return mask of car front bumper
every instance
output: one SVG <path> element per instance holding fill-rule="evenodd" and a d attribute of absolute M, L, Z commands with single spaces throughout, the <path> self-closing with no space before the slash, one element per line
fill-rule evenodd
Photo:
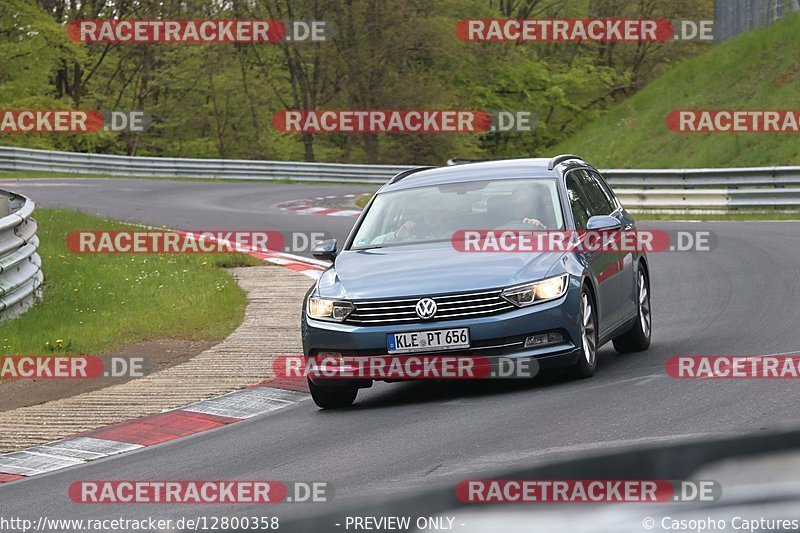
<path fill-rule="evenodd" d="M 393 333 L 412 332 L 467 327 L 470 335 L 470 347 L 449 351 L 421 352 L 394 354 L 393 357 L 421 355 L 448 355 L 482 357 L 490 362 L 494 371 L 501 359 L 512 360 L 529 359 L 531 368 L 547 368 L 567 366 L 575 363 L 580 355 L 579 302 L 579 288 L 571 283 L 567 293 L 560 299 L 488 316 L 455 320 L 431 321 L 420 320 L 411 324 L 393 325 L 359 326 L 313 319 L 307 316 L 304 309 L 301 328 L 304 353 L 304 357 L 315 357 L 321 353 L 339 353 L 346 357 L 388 357 L 387 335 Z M 364 387 L 372 386 L 372 379 L 356 379 L 311 377 L 313 384 L 329 386 Z M 562 333 L 563 342 L 536 347 L 524 347 L 525 340 L 528 336 L 551 332 Z"/>

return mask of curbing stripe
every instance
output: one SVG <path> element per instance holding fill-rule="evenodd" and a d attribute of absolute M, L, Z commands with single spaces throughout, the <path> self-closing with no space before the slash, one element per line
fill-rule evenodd
<path fill-rule="evenodd" d="M 330 216 L 339 216 L 356 217 L 360 215 L 360 211 L 352 210 L 341 210 L 327 214 Z"/>
<path fill-rule="evenodd" d="M 188 413 L 181 410 L 176 410 L 140 418 L 115 424 L 86 434 L 87 436 L 146 446 L 162 443 L 195 433 L 212 429 L 237 421 L 236 419 L 198 413 Z"/>
<path fill-rule="evenodd" d="M 268 382 L 189 405 L 183 408 L 123 422 L 76 436 L 20 451 L 0 455 L 0 484 L 13 481 L 86 463 L 98 459 L 120 454 L 224 426 L 243 420 L 291 406 L 309 399 L 307 392 L 302 390 L 306 380 L 286 378 L 277 380 L 274 387 Z"/>
<path fill-rule="evenodd" d="M 27 477 L 81 464 L 84 460 L 57 456 L 40 454 L 33 451 L 23 450 L 24 451 L 13 452 L 0 456 L 0 472 L 7 474 L 15 474 Z M 35 450 L 35 447 L 28 450 Z"/>
<path fill-rule="evenodd" d="M 358 217 L 362 211 L 354 209 L 348 209 L 333 207 L 325 207 L 319 204 L 330 203 L 330 200 L 342 198 L 349 199 L 369 196 L 370 193 L 359 193 L 357 194 L 349 194 L 338 196 L 329 196 L 298 200 L 278 204 L 277 207 L 282 210 L 290 211 L 296 214 L 305 215 L 317 215 L 347 217 Z"/>
<path fill-rule="evenodd" d="M 142 447 L 140 445 L 84 436 L 78 436 L 65 439 L 41 446 L 40 448 L 49 450 L 55 453 L 72 457 L 88 460 L 124 453 Z"/>
<path fill-rule="evenodd" d="M 195 403 L 183 408 L 183 410 L 217 416 L 228 417 L 238 419 L 245 419 L 284 408 L 306 399 L 306 395 L 301 393 L 266 387 L 261 387 L 237 391 L 215 398 Z"/>

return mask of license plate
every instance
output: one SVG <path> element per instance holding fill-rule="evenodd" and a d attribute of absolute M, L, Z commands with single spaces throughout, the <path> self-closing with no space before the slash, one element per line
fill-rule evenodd
<path fill-rule="evenodd" d="M 450 329 L 428 331 L 387 334 L 388 353 L 392 354 L 399 353 L 421 351 L 429 351 L 446 350 L 462 348 L 468 348 L 470 345 L 469 333 L 468 328 L 456 328 Z"/>

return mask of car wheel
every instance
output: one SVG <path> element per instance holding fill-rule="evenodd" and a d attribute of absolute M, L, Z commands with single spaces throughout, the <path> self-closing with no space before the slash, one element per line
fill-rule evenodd
<path fill-rule="evenodd" d="M 593 297 L 585 286 L 581 289 L 580 296 L 580 312 L 579 316 L 581 337 L 581 350 L 579 359 L 572 368 L 572 376 L 579 379 L 591 377 L 594 373 L 597 365 L 597 314 L 595 309 Z"/>
<path fill-rule="evenodd" d="M 309 379 L 308 383 L 311 395 L 313 400 L 317 406 L 323 409 L 331 409 L 342 408 L 351 406 L 354 402 L 358 392 L 358 388 L 329 387 L 314 385 Z"/>
<path fill-rule="evenodd" d="M 613 344 L 618 353 L 627 353 L 647 350 L 651 344 L 652 322 L 650 299 L 650 289 L 648 276 L 643 266 L 639 265 L 637 276 L 637 319 L 633 327 L 625 333 L 613 339 Z"/>

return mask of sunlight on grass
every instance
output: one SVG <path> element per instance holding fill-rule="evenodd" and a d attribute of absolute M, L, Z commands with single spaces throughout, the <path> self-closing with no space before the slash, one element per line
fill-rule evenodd
<path fill-rule="evenodd" d="M 232 277 L 218 266 L 264 264 L 245 255 L 81 255 L 70 253 L 66 246 L 66 235 L 75 230 L 135 230 L 139 228 L 71 211 L 38 209 L 34 214 L 39 226 L 40 249 L 45 277 L 44 299 L 22 317 L 0 324 L 0 353 L 9 355 L 45 353 L 51 350 L 74 354 L 104 353 L 126 344 L 150 339 L 165 338 L 193 340 L 221 340 L 241 323 L 246 303 L 245 294 Z"/>

